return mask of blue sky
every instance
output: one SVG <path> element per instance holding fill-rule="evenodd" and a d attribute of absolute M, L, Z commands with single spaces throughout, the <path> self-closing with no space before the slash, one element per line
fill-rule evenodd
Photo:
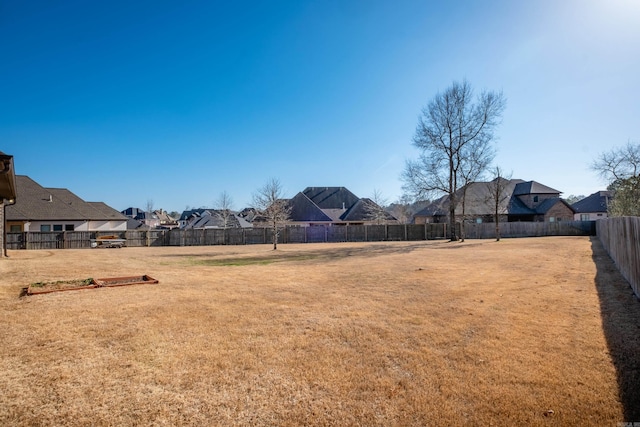
<path fill-rule="evenodd" d="M 309 186 L 345 186 L 361 197 L 370 197 L 377 188 L 390 202 L 400 198 L 404 161 L 417 155 L 411 143 L 420 111 L 436 93 L 465 78 L 477 90 L 502 90 L 508 102 L 498 133 L 496 163 L 517 178 L 538 181 L 568 194 L 590 194 L 605 187 L 588 166 L 600 152 L 640 139 L 640 6 L 638 0 L 434 1 L 262 1 L 258 2 L 172 1 L 11 1 L 0 1 L 0 151 L 13 155 L 17 173 L 28 175 L 45 187 L 66 187 L 87 201 L 102 201 L 119 210 L 153 201 L 154 207 L 180 211 L 188 207 L 212 206 L 223 190 L 231 195 L 237 210 L 249 204 L 255 190 L 274 177 L 280 180 L 288 197 Z"/>

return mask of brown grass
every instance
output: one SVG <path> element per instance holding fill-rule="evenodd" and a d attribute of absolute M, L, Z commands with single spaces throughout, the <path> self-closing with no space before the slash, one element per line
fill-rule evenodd
<path fill-rule="evenodd" d="M 598 244 L 582 236 L 494 241 L 283 245 L 274 253 L 268 246 L 129 248 L 110 250 L 9 251 L 10 259 L 0 260 L 0 425 L 489 425 L 611 425 L 639 415 L 637 365 L 640 308 Z M 159 280 L 160 284 L 73 291 L 19 298 L 21 288 L 33 282 L 85 277 L 114 277 L 147 274 Z"/>

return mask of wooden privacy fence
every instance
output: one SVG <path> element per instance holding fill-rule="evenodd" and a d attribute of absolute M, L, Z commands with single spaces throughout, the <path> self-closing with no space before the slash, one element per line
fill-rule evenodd
<path fill-rule="evenodd" d="M 501 238 L 522 237 L 565 236 L 596 235 L 595 221 L 560 221 L 558 222 L 500 222 L 499 225 Z M 496 223 L 465 223 L 465 238 L 472 239 L 488 239 L 496 237 Z"/>
<path fill-rule="evenodd" d="M 126 240 L 126 246 L 132 247 L 151 246 L 189 246 L 267 244 L 272 242 L 272 228 L 247 228 L 243 229 L 186 229 L 114 232 L 85 232 L 77 231 L 55 232 L 27 232 L 7 234 L 7 249 L 52 249 L 91 248 L 91 239 L 106 235 L 113 235 Z M 447 238 L 446 224 L 399 224 L 392 225 L 313 226 L 309 227 L 288 226 L 279 232 L 278 243 L 353 242 L 396 241 L 415 241 L 441 239 Z M 569 222 L 541 223 L 530 222 L 500 223 L 500 233 L 502 238 L 570 235 L 595 235 L 595 226 L 593 221 L 573 221 Z M 465 239 L 488 239 L 495 238 L 495 223 L 466 223 L 465 228 Z"/>
<path fill-rule="evenodd" d="M 630 284 L 636 296 L 640 299 L 640 217 L 617 217 L 597 221 L 597 234 L 603 246 L 615 263 L 621 273 Z"/>
<path fill-rule="evenodd" d="M 155 246 L 187 246 L 269 244 L 273 241 L 273 231 L 269 228 L 247 228 L 243 229 L 188 229 L 112 232 L 81 232 L 77 231 L 57 232 L 35 232 L 7 233 L 7 249 L 52 249 L 91 248 L 91 239 L 106 235 L 112 235 L 125 240 L 127 247 Z M 412 241 L 442 239 L 446 237 L 446 224 L 403 224 L 399 225 L 318 226 L 308 227 L 288 226 L 281 230 L 278 237 L 278 243 L 348 242 L 399 241 Z"/>

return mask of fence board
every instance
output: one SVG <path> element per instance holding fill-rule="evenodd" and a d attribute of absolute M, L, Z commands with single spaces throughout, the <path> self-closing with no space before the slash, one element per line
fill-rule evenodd
<path fill-rule="evenodd" d="M 629 282 L 636 296 L 640 299 L 640 217 L 620 217 L 600 220 L 596 221 L 597 234 L 599 239 L 625 279 Z"/>
<path fill-rule="evenodd" d="M 7 248 L 12 250 L 23 249 L 44 249 L 89 248 L 91 240 L 99 236 L 112 235 L 126 240 L 126 245 L 130 247 L 157 246 L 180 246 L 268 244 L 272 243 L 272 230 L 268 228 L 248 228 L 244 229 L 196 229 L 152 230 L 148 231 L 130 230 L 123 232 L 90 232 L 80 231 L 58 232 L 39 232 L 7 233 Z M 397 225 L 386 225 L 313 226 L 309 227 L 289 226 L 279 232 L 278 243 L 396 241 L 414 241 L 440 239 L 446 239 L 446 224 L 417 224 Z M 544 223 L 523 222 L 517 223 L 501 223 L 500 228 L 501 238 L 558 235 L 595 235 L 595 225 L 593 221 L 566 221 L 568 222 Z M 466 224 L 466 239 L 482 239 L 495 238 L 495 223 L 474 224 Z"/>

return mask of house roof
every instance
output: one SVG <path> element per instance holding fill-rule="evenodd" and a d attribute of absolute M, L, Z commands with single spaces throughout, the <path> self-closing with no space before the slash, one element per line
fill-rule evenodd
<path fill-rule="evenodd" d="M 571 208 L 566 202 L 559 198 L 559 191 L 534 181 L 524 181 L 520 179 L 512 179 L 505 183 L 503 192 L 504 196 L 500 202 L 499 213 L 513 215 L 527 215 L 544 214 L 559 201 Z M 486 215 L 494 213 L 494 198 L 491 185 L 496 180 L 489 182 L 478 182 L 469 184 L 455 194 L 458 198 L 462 197 L 463 191 L 466 190 L 465 203 L 465 215 Z M 449 196 L 447 195 L 435 201 L 414 215 L 417 216 L 448 216 L 449 202 Z M 518 196 L 528 195 L 530 194 L 543 194 L 556 196 L 544 200 L 534 209 L 529 208 Z M 462 215 L 462 207 L 460 203 L 456 207 L 456 215 Z"/>
<path fill-rule="evenodd" d="M 125 220 L 126 218 L 113 209 L 99 202 L 94 204 L 86 202 L 67 189 L 55 188 L 44 188 L 26 175 L 16 175 L 16 184 L 17 192 L 16 203 L 6 207 L 6 220 L 23 221 L 35 221 L 58 220 L 75 221 L 98 220 Z"/>
<path fill-rule="evenodd" d="M 561 192 L 552 188 L 539 183 L 535 181 L 529 181 L 525 182 L 521 182 L 516 185 L 512 195 L 517 196 L 531 194 L 558 194 L 558 197 Z"/>
<path fill-rule="evenodd" d="M 508 210 L 508 214 L 513 215 L 535 215 L 536 211 L 531 209 L 522 202 L 518 197 L 512 196 L 509 200 Z"/>
<path fill-rule="evenodd" d="M 187 220 L 187 222 L 184 228 L 194 228 L 198 229 L 209 228 L 224 228 L 224 221 L 223 216 L 220 210 L 210 209 L 202 209 L 202 212 L 194 212 Z M 251 224 L 233 212 L 228 219 L 228 223 L 226 228 L 247 228 L 251 227 Z"/>
<path fill-rule="evenodd" d="M 129 217 L 127 217 L 127 230 L 146 230 L 150 229 L 150 227 L 143 223 L 143 222 L 133 218 Z"/>
<path fill-rule="evenodd" d="M 201 214 L 208 209 L 202 208 L 198 208 L 200 209 L 196 209 L 184 210 L 181 215 L 179 219 L 181 221 L 185 221 L 189 219 L 194 213 Z"/>
<path fill-rule="evenodd" d="M 127 218 L 115 209 L 109 206 L 103 202 L 85 202 L 92 206 L 95 210 L 99 211 L 102 216 L 103 217 L 99 219 L 123 220 Z"/>
<path fill-rule="evenodd" d="M 311 200 L 307 195 L 302 192 L 299 192 L 288 202 L 291 209 L 289 217 L 290 221 L 301 221 L 324 222 L 331 222 L 333 218 Z M 340 214 L 345 212 L 341 210 Z"/>
<path fill-rule="evenodd" d="M 291 209 L 289 220 L 295 222 L 316 222 L 337 223 L 351 221 L 365 221 L 370 220 L 370 206 L 375 203 L 370 199 L 364 198 L 360 199 L 350 191 L 344 187 L 307 187 L 305 190 L 295 195 L 289 202 Z M 387 220 L 396 220 L 391 214 L 387 214 Z"/>
<path fill-rule="evenodd" d="M 469 184 L 455 194 L 458 198 L 462 197 L 463 190 L 466 190 L 465 203 L 465 215 L 486 215 L 494 212 L 495 208 L 495 196 L 492 195 L 494 181 L 488 182 L 477 182 Z M 515 188 L 525 181 L 518 179 L 512 179 L 507 181 L 501 177 L 502 183 L 504 196 L 500 199 L 499 213 L 504 214 L 511 213 L 511 209 L 528 209 L 523 203 L 518 200 L 515 202 L 510 201 L 510 197 L 514 192 Z M 449 205 L 449 196 L 446 195 L 436 200 L 414 215 L 417 216 L 444 216 L 448 215 Z M 462 207 L 459 203 L 456 207 L 456 215 L 462 215 Z"/>
<path fill-rule="evenodd" d="M 357 202 L 346 212 L 340 217 L 344 221 L 364 221 L 371 220 L 371 213 L 372 209 L 376 209 L 376 203 L 372 200 L 368 198 L 362 198 Z M 387 212 L 384 212 L 385 220 L 392 221 L 397 220 L 394 216 Z"/>
<path fill-rule="evenodd" d="M 612 192 L 608 191 L 598 191 L 579 201 L 571 205 L 575 212 L 580 213 L 600 213 L 607 212 L 609 200 L 612 198 Z"/>
<path fill-rule="evenodd" d="M 560 203 L 565 204 L 572 211 L 574 210 L 573 209 L 567 202 L 562 199 L 558 198 L 550 198 L 545 200 L 538 205 L 535 210 L 537 214 L 545 214 L 553 207 L 557 204 Z"/>
<path fill-rule="evenodd" d="M 344 187 L 307 187 L 302 193 L 321 209 L 350 209 L 354 204 L 358 202 L 359 198 L 350 191 Z"/>

